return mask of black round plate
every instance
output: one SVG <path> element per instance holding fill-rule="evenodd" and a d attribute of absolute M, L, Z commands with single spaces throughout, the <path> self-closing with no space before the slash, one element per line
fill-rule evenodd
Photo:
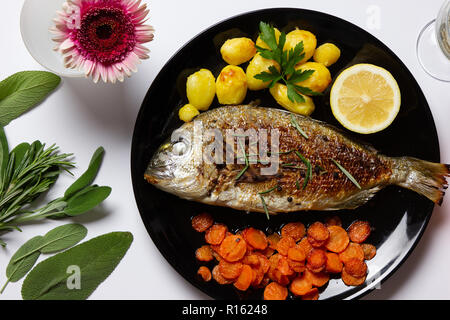
<path fill-rule="evenodd" d="M 370 34 L 358 27 L 337 17 L 314 11 L 290 8 L 278 8 L 256 11 L 240 15 L 214 25 L 194 38 L 176 53 L 161 70 L 148 91 L 137 118 L 132 144 L 131 165 L 134 193 L 141 216 L 152 239 L 168 262 L 188 281 L 214 299 L 262 299 L 262 290 L 250 290 L 245 293 L 238 292 L 232 285 L 219 285 L 214 281 L 204 282 L 196 276 L 199 265 L 194 256 L 195 249 L 204 244 L 204 235 L 194 231 L 191 226 L 190 217 L 204 211 L 211 213 L 216 221 L 225 223 L 232 231 L 250 226 L 269 231 L 277 231 L 285 222 L 300 221 L 307 225 L 313 221 L 324 219 L 330 213 L 318 212 L 301 212 L 274 216 L 268 221 L 263 213 L 246 213 L 230 209 L 205 205 L 180 199 L 155 188 L 143 179 L 143 174 L 154 151 L 170 134 L 173 130 L 182 124 L 178 117 L 178 109 L 187 102 L 185 90 L 186 77 L 200 68 L 209 68 L 216 77 L 225 65 L 218 50 L 226 39 L 239 36 L 246 36 L 256 40 L 260 20 L 267 22 L 287 33 L 296 27 L 312 31 L 317 37 L 318 43 L 333 42 L 342 50 L 341 59 L 329 69 L 334 79 L 344 68 L 356 63 L 371 63 L 385 68 L 391 72 L 398 82 L 402 95 L 401 111 L 392 125 L 380 133 L 362 136 L 350 133 L 354 137 L 370 143 L 382 153 L 391 156 L 413 156 L 427 160 L 439 162 L 439 144 L 433 119 L 424 95 L 409 70 L 391 50 Z M 367 241 L 377 247 L 377 256 L 368 263 L 369 273 L 365 284 L 358 287 L 348 287 L 339 279 L 331 279 L 327 286 L 321 290 L 320 299 L 351 299 L 360 297 L 376 287 L 396 270 L 412 251 L 423 233 L 433 210 L 433 203 L 414 192 L 396 187 L 387 187 L 378 193 L 375 198 L 356 210 L 335 213 L 341 217 L 344 228 L 357 219 L 368 220 L 373 227 L 373 231 Z M 328 90 L 323 96 L 314 98 L 316 107 L 312 117 L 340 127 L 330 111 Z M 262 106 L 277 107 L 276 103 L 266 90 L 255 92 L 248 92 L 244 104 L 260 98 Z M 215 100 L 211 108 L 220 106 Z"/>

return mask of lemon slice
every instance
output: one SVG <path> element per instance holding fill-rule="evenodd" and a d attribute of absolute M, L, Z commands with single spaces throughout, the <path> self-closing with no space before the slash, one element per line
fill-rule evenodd
<path fill-rule="evenodd" d="M 399 112 L 401 101 L 401 94 L 397 83 L 391 73 L 383 68 L 370 64 L 358 64 L 344 70 L 337 78 L 332 87 L 330 95 L 330 102 L 332 111 L 337 120 L 346 128 L 357 133 L 366 134 L 378 132 L 389 126 L 393 121 Z"/>

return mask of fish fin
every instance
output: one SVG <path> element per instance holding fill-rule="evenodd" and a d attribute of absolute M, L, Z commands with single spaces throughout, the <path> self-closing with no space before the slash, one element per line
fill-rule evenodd
<path fill-rule="evenodd" d="M 450 165 L 430 162 L 410 157 L 402 157 L 400 161 L 406 161 L 406 167 L 402 170 L 407 170 L 406 175 L 406 179 L 398 184 L 398 185 L 414 191 L 426 197 L 435 203 L 441 206 L 445 193 L 444 191 L 448 186 L 446 178 L 450 177 Z"/>
<path fill-rule="evenodd" d="M 367 202 L 380 190 L 381 190 L 382 186 L 376 186 L 374 187 L 369 189 L 361 190 L 358 192 L 349 197 L 346 201 L 335 206 L 330 210 L 354 209 L 355 209 L 361 206 Z"/>

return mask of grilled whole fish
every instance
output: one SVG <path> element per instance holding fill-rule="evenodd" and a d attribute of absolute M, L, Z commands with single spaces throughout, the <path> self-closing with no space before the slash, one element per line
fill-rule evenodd
<path fill-rule="evenodd" d="M 247 105 L 221 107 L 202 113 L 193 122 L 187 123 L 175 131 L 171 141 L 163 144 L 153 156 L 144 175 L 148 182 L 163 190 L 183 198 L 213 205 L 225 206 L 240 210 L 271 213 L 307 210 L 334 210 L 355 208 L 367 202 L 379 190 L 388 185 L 397 185 L 414 191 L 440 205 L 442 201 L 450 166 L 407 157 L 394 158 L 381 155 L 372 147 L 353 141 L 331 125 L 306 117 L 275 109 Z M 258 139 L 259 153 L 253 154 L 250 148 L 255 142 L 241 134 L 233 134 L 231 143 L 227 132 L 248 132 L 253 129 L 257 132 L 267 132 L 267 149 L 262 148 L 261 134 Z M 213 142 L 211 137 L 203 137 L 206 130 L 221 134 L 224 141 L 221 158 L 219 147 L 212 153 L 208 147 Z M 216 161 L 204 161 L 204 157 L 197 156 L 210 152 Z M 271 156 L 270 163 L 255 159 L 255 155 Z M 269 171 L 270 166 L 278 168 L 276 172 L 262 174 L 263 170 Z M 274 136 L 278 137 L 278 145 L 271 143 Z M 203 132 L 194 132 L 200 127 Z M 231 149 L 233 156 L 229 157 Z"/>

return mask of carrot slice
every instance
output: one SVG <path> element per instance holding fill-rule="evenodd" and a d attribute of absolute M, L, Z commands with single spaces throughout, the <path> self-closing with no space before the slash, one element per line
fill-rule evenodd
<path fill-rule="evenodd" d="M 361 285 L 365 282 L 366 278 L 366 276 L 360 277 L 355 277 L 349 274 L 344 267 L 344 268 L 342 271 L 341 276 L 344 283 L 348 286 L 357 286 Z"/>
<path fill-rule="evenodd" d="M 219 262 L 218 267 L 219 265 L 219 270 L 221 274 L 225 279 L 232 280 L 237 278 L 240 274 L 243 268 L 243 264 L 239 262 L 231 263 L 228 262 L 224 260 L 223 260 Z"/>
<path fill-rule="evenodd" d="M 275 250 L 268 246 L 267 248 L 261 251 L 262 254 L 268 258 L 274 254 Z"/>
<path fill-rule="evenodd" d="M 285 237 L 289 236 L 293 238 L 295 242 L 299 241 L 300 240 L 305 236 L 306 230 L 304 224 L 300 222 L 290 222 L 292 223 L 288 223 L 282 227 L 281 232 L 281 237 Z"/>
<path fill-rule="evenodd" d="M 308 254 L 313 248 L 307 238 L 308 237 L 304 237 L 297 245 L 300 247 L 302 247 L 306 255 L 308 255 Z"/>
<path fill-rule="evenodd" d="M 371 244 L 368 244 L 364 243 L 366 244 L 361 244 L 361 248 L 363 249 L 364 255 L 364 259 L 367 260 L 371 260 L 376 254 L 376 248 L 375 246 Z"/>
<path fill-rule="evenodd" d="M 225 237 L 220 245 L 219 252 L 222 257 L 229 262 L 234 262 L 238 261 L 243 258 L 246 253 L 247 249 L 247 245 L 245 241 L 242 236 L 238 235 L 229 235 Z"/>
<path fill-rule="evenodd" d="M 347 233 L 346 230 L 339 226 L 330 226 L 328 227 L 329 233 L 329 237 L 325 244 L 326 249 L 333 252 L 338 253 L 339 253 L 345 250 L 349 242 L 349 238 Z"/>
<path fill-rule="evenodd" d="M 314 272 L 319 272 L 326 268 L 326 263 L 327 257 L 325 251 L 321 249 L 312 249 L 307 256 L 306 260 L 307 262 L 307 268 L 310 270 Z"/>
<path fill-rule="evenodd" d="M 317 272 L 317 273 L 309 271 L 308 268 L 305 272 L 305 276 L 309 278 L 310 279 L 313 286 L 320 287 L 324 286 L 329 280 L 329 274 L 325 272 Z"/>
<path fill-rule="evenodd" d="M 213 225 L 206 231 L 205 236 L 205 241 L 209 244 L 213 245 L 217 245 L 221 244 L 221 243 L 225 237 L 226 233 L 227 233 L 228 229 L 224 224 L 219 224 L 217 223 Z"/>
<path fill-rule="evenodd" d="M 258 256 L 260 263 L 259 265 L 261 269 L 262 267 L 263 273 L 265 273 L 269 270 L 270 266 L 270 262 L 268 258 L 266 256 L 257 253 L 256 255 Z"/>
<path fill-rule="evenodd" d="M 348 231 L 349 237 L 352 242 L 359 243 L 363 243 L 369 236 L 371 232 L 371 228 L 369 223 L 366 221 L 355 221 L 349 226 Z"/>
<path fill-rule="evenodd" d="M 332 226 L 342 226 L 342 222 L 340 218 L 337 216 L 329 216 L 331 217 L 327 217 L 325 221 L 325 224 L 327 227 Z"/>
<path fill-rule="evenodd" d="M 330 235 L 328 229 L 323 223 L 319 222 L 314 222 L 308 229 L 307 234 L 308 240 L 313 247 L 319 247 L 323 245 L 328 239 Z"/>
<path fill-rule="evenodd" d="M 284 256 L 280 256 L 279 260 L 278 258 L 278 263 L 277 268 L 281 273 L 283 275 L 289 276 L 293 274 L 294 272 L 290 267 L 288 260 L 289 259 Z"/>
<path fill-rule="evenodd" d="M 250 254 L 246 254 L 242 260 L 242 263 L 249 265 L 253 267 L 259 267 L 260 261 L 260 260 L 257 254 L 252 253 Z"/>
<path fill-rule="evenodd" d="M 283 236 L 277 244 L 277 248 L 276 249 L 278 252 L 279 253 L 285 256 L 287 256 L 289 248 L 293 247 L 296 245 L 295 241 L 292 237 L 288 236 L 284 237 Z"/>
<path fill-rule="evenodd" d="M 208 262 L 214 259 L 213 255 L 212 250 L 209 245 L 203 245 L 203 246 L 197 249 L 195 253 L 196 259 L 199 261 Z"/>
<path fill-rule="evenodd" d="M 243 229 L 242 235 L 249 245 L 255 249 L 260 250 L 265 250 L 268 245 L 268 241 L 264 233 L 260 230 L 251 227 L 244 230 Z"/>
<path fill-rule="evenodd" d="M 345 264 L 349 259 L 353 258 L 357 258 L 361 260 L 361 261 L 364 260 L 364 253 L 360 245 L 356 243 L 351 242 L 343 252 L 339 253 L 339 257 L 341 261 Z"/>
<path fill-rule="evenodd" d="M 305 271 L 306 269 L 305 261 L 298 261 L 292 260 L 288 258 L 288 262 L 291 269 L 295 272 L 300 273 Z"/>
<path fill-rule="evenodd" d="M 248 289 L 254 278 L 254 272 L 250 266 L 246 265 L 244 265 L 240 274 L 237 279 L 233 284 L 237 289 L 241 291 L 245 291 Z"/>
<path fill-rule="evenodd" d="M 200 266 L 197 272 L 197 274 L 204 280 L 202 281 L 209 282 L 211 280 L 212 276 L 211 271 L 205 266 Z"/>
<path fill-rule="evenodd" d="M 354 277 L 359 278 L 365 276 L 367 273 L 367 266 L 365 262 L 357 258 L 349 258 L 344 265 L 344 269 L 345 269 L 347 273 Z"/>
<path fill-rule="evenodd" d="M 291 283 L 289 287 L 289 289 L 293 294 L 297 296 L 301 296 L 306 294 L 310 291 L 312 287 L 312 283 L 310 278 L 306 277 L 304 273 L 301 275 L 296 277 Z"/>
<path fill-rule="evenodd" d="M 306 258 L 306 254 L 302 246 L 296 245 L 297 246 L 288 249 L 288 255 L 289 259 L 297 261 L 304 261 Z"/>
<path fill-rule="evenodd" d="M 343 267 L 343 263 L 341 262 L 337 253 L 329 252 L 326 253 L 327 257 L 327 260 L 325 270 L 330 273 L 339 273 L 341 272 Z"/>
<path fill-rule="evenodd" d="M 319 291 L 316 287 L 312 288 L 305 294 L 301 296 L 301 299 L 304 300 L 318 300 L 319 296 Z"/>
<path fill-rule="evenodd" d="M 265 287 L 263 296 L 264 300 L 286 300 L 286 299 L 288 295 L 288 291 L 286 287 L 282 286 L 276 282 L 271 282 Z"/>
<path fill-rule="evenodd" d="M 205 212 L 195 216 L 192 218 L 191 222 L 193 229 L 197 231 L 198 232 L 203 232 L 205 231 L 213 225 L 213 219 L 210 214 L 209 214 Z"/>
<path fill-rule="evenodd" d="M 213 268 L 212 272 L 212 276 L 214 280 L 218 283 L 223 285 L 227 284 L 231 284 L 232 282 L 232 280 L 229 280 L 223 277 L 219 270 L 219 266 L 217 265 Z"/>
<path fill-rule="evenodd" d="M 280 241 L 281 237 L 279 234 L 275 233 L 271 234 L 272 235 L 267 236 L 268 243 L 270 248 L 274 249 L 275 251 L 277 248 L 277 243 Z"/>

